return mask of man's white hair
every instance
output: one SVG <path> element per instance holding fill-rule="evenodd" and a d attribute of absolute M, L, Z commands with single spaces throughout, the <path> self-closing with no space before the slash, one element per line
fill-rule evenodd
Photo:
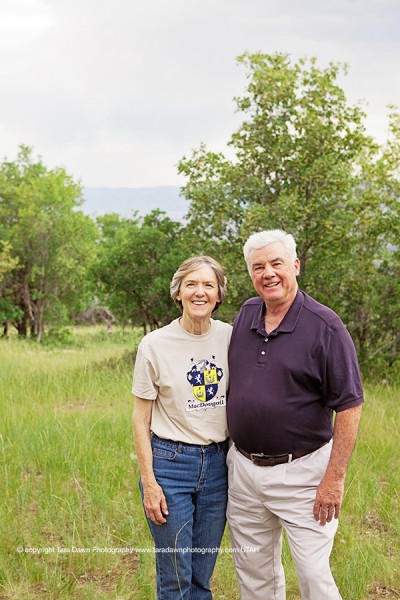
<path fill-rule="evenodd" d="M 243 248 L 244 257 L 246 261 L 250 273 L 249 257 L 252 250 L 257 250 L 269 244 L 276 242 L 281 242 L 293 260 L 297 259 L 296 243 L 292 235 L 282 230 L 276 229 L 272 230 L 262 231 L 251 235 L 247 240 Z"/>

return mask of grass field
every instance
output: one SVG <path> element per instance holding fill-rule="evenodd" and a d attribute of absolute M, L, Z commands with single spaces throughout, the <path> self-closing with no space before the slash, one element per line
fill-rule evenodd
<path fill-rule="evenodd" d="M 132 397 L 130 391 L 134 352 L 141 335 L 140 331 L 106 333 L 99 328 L 75 329 L 73 339 L 64 346 L 39 346 L 28 341 L 0 340 L 0 492 L 1 496 L 0 521 L 0 600 L 56 599 L 93 600 L 153 600 L 155 596 L 153 544 L 143 515 L 138 489 L 138 467 L 135 457 L 131 431 Z M 360 435 L 347 478 L 343 512 L 332 556 L 332 567 L 344 600 L 400 599 L 400 478 L 399 459 L 400 437 L 400 393 L 398 389 L 382 384 L 367 387 Z M 213 580 L 215 600 L 238 600 L 239 596 L 227 531 Z M 287 600 L 300 599 L 291 558 L 285 545 L 284 556 L 287 578 Z"/>

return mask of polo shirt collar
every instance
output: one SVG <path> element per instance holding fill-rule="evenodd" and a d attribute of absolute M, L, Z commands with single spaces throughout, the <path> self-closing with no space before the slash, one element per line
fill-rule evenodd
<path fill-rule="evenodd" d="M 289 333 L 293 331 L 296 325 L 300 313 L 304 303 L 304 295 L 302 291 L 298 289 L 296 296 L 288 311 L 278 327 L 276 333 L 284 332 Z M 251 330 L 258 330 L 262 335 L 266 335 L 264 326 L 266 309 L 265 305 L 260 296 L 260 305 L 255 314 L 254 315 L 251 325 Z"/>

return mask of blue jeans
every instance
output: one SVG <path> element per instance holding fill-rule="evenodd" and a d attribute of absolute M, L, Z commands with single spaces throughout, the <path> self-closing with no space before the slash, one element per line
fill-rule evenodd
<path fill-rule="evenodd" d="M 228 449 L 228 441 L 206 446 L 185 444 L 162 439 L 153 434 L 151 440 L 153 452 L 153 467 L 156 479 L 165 494 L 169 513 L 165 524 L 157 525 L 147 519 L 155 544 L 158 600 L 211 600 L 210 580 L 215 564 L 226 521 L 227 487 L 227 477 L 226 456 Z"/>

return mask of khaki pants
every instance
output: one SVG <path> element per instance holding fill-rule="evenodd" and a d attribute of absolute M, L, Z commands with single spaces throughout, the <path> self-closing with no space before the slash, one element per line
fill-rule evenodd
<path fill-rule="evenodd" d="M 342 600 L 331 573 L 329 559 L 338 522 L 335 518 L 323 527 L 313 518 L 313 506 L 317 488 L 326 470 L 331 450 L 331 442 L 318 450 L 292 462 L 272 467 L 256 466 L 232 445 L 228 453 L 229 487 L 227 516 L 231 534 L 234 557 L 241 592 L 242 600 L 285 600 L 285 580 L 281 560 L 282 538 L 282 527 L 285 531 L 293 558 L 303 600 Z"/>

